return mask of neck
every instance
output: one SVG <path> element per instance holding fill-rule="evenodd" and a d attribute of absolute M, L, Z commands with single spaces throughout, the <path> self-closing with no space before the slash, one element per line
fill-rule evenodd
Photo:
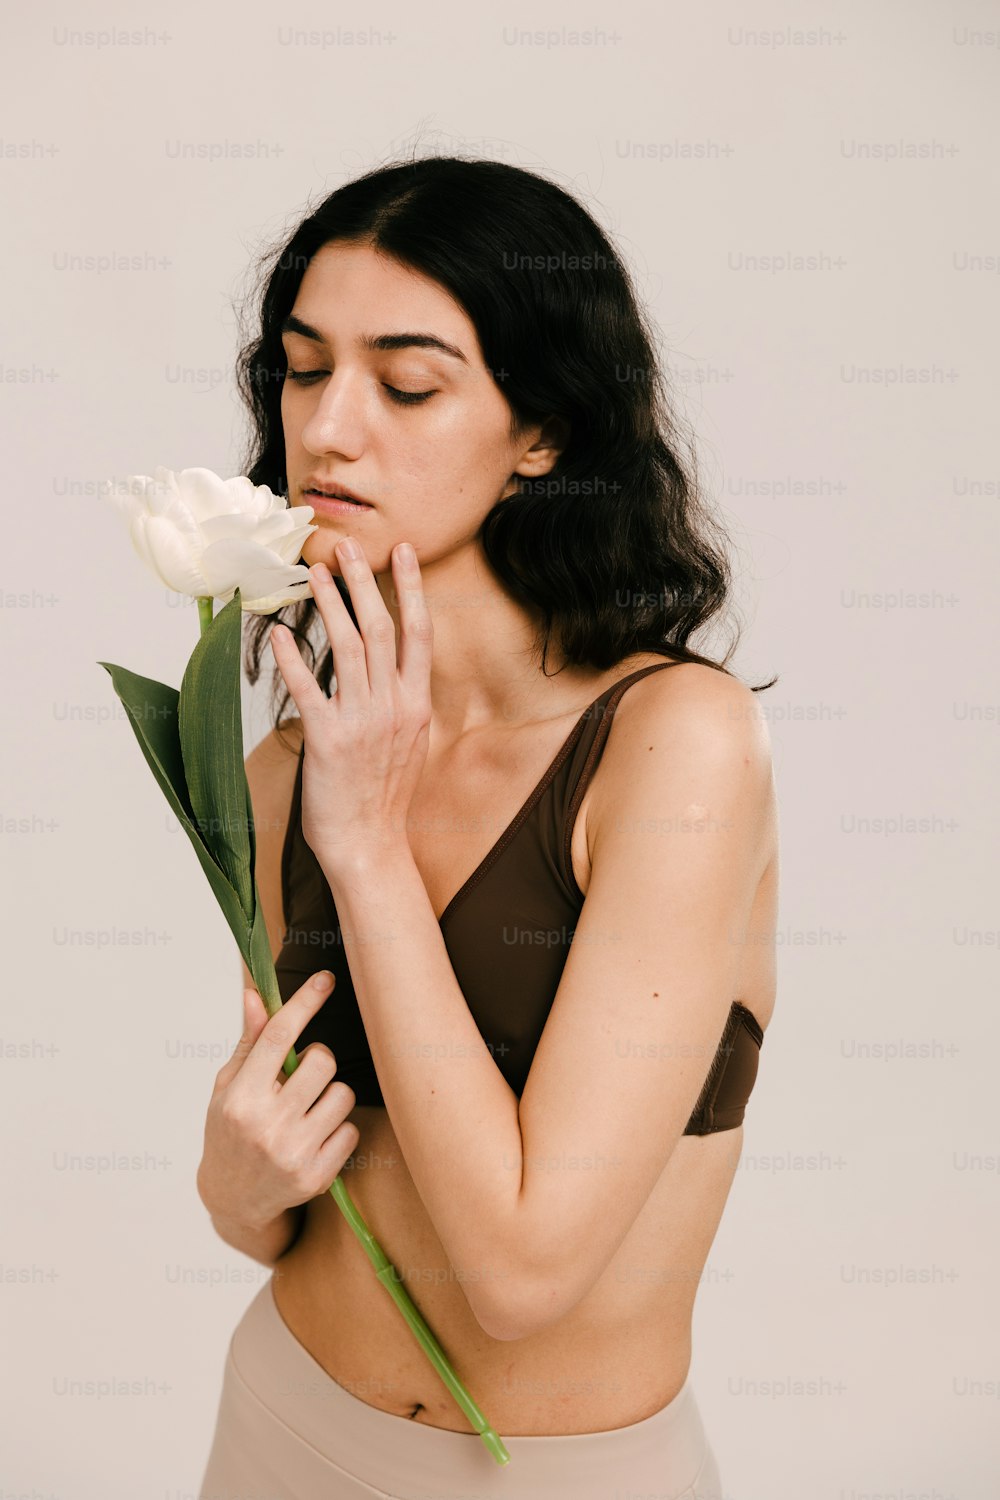
<path fill-rule="evenodd" d="M 593 668 L 565 666 L 554 641 L 549 645 L 546 676 L 542 673 L 538 640 L 542 616 L 512 599 L 487 564 L 478 544 L 472 544 L 421 567 L 424 594 L 434 631 L 431 673 L 432 733 L 440 742 L 451 743 L 468 733 L 491 727 L 511 728 L 561 716 L 579 706 L 590 687 L 605 675 Z M 380 591 L 396 626 L 397 652 L 400 638 L 399 612 L 391 574 L 378 575 Z"/>

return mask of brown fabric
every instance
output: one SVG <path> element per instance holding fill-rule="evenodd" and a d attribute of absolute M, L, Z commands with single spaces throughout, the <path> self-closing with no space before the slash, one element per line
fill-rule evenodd
<path fill-rule="evenodd" d="M 666 661 L 638 669 L 611 686 L 585 710 L 545 774 L 508 827 L 442 913 L 440 925 L 455 975 L 482 1037 L 513 1091 L 520 1097 L 558 986 L 584 898 L 572 873 L 570 843 L 577 811 L 601 756 L 618 702 L 633 681 L 674 664 Z M 337 977 L 332 997 L 300 1034 L 297 1051 L 318 1040 L 335 1052 L 338 1078 L 352 1086 L 359 1105 L 382 1105 L 383 1100 L 353 986 L 333 898 L 318 861 L 303 837 L 301 821 L 302 747 L 282 859 L 282 889 L 286 926 L 285 943 L 276 961 L 279 990 L 284 1001 L 316 970 L 328 967 Z M 763 1034 L 755 1016 L 735 1000 L 700 1095 L 684 1133 L 702 1135 L 739 1126 L 756 1077 Z"/>

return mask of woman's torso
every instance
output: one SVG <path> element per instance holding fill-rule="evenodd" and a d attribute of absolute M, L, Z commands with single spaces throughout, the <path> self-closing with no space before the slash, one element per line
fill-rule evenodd
<path fill-rule="evenodd" d="M 738 1163 L 744 1127 L 681 1137 L 646 1203 L 603 1274 L 567 1317 L 535 1335 L 513 1342 L 492 1340 L 478 1325 L 408 1173 L 402 1152 L 383 1107 L 356 1105 L 350 1116 L 361 1130 L 358 1146 L 343 1168 L 344 1184 L 471 1394 L 496 1428 L 509 1436 L 599 1431 L 626 1425 L 656 1413 L 677 1394 L 689 1369 L 691 1318 L 695 1295 Z M 363 1401 L 414 1420 L 465 1432 L 472 1430 L 422 1353 L 331 1196 L 327 1192 L 308 1203 L 300 1236 L 274 1269 L 274 1297 L 285 1323 L 329 1375 Z M 581 711 L 503 737 L 491 748 L 429 757 L 410 805 L 408 841 L 436 916 L 441 916 L 458 887 L 523 802 Z M 746 942 L 735 995 L 766 1030 L 775 1000 L 774 932 L 777 902 L 777 823 L 772 814 L 772 848 L 755 897 L 749 930 L 765 939 Z M 573 876 L 585 895 L 591 878 L 586 818 L 601 777 L 602 756 L 578 807 L 570 847 Z M 594 679 L 593 695 L 662 656 L 641 653 Z M 650 673 L 619 699 L 618 714 L 652 677 Z M 271 933 L 273 948 L 280 949 L 283 933 Z"/>

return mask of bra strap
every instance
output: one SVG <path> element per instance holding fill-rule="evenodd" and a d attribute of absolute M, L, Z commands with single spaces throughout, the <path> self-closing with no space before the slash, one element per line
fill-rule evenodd
<path fill-rule="evenodd" d="M 602 755 L 618 703 L 632 683 L 653 672 L 681 664 L 672 660 L 647 665 L 627 675 L 609 688 L 593 706 L 593 727 L 586 731 L 593 736 L 567 811 L 564 838 L 564 862 L 567 870 L 572 870 L 571 839 L 577 815 L 585 793 Z"/>

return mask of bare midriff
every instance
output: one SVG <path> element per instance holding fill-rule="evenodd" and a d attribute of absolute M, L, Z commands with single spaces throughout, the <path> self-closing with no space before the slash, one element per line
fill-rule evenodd
<path fill-rule="evenodd" d="M 360 1129 L 359 1143 L 341 1173 L 346 1188 L 478 1407 L 503 1436 L 560 1435 L 611 1430 L 654 1416 L 678 1394 L 690 1368 L 693 1305 L 739 1161 L 745 1127 L 679 1139 L 647 1201 L 598 1281 L 565 1318 L 521 1340 L 495 1340 L 481 1329 L 417 1192 L 385 1107 L 355 1106 L 350 1115 Z M 309 1201 L 300 1235 L 275 1266 L 272 1285 L 277 1310 L 293 1335 L 340 1386 L 373 1407 L 433 1426 L 463 1432 L 474 1431 L 427 1359 L 329 1192 Z M 735 994 L 766 1029 L 775 1001 L 773 945 L 749 941 Z M 436 911 L 443 909 L 454 883 L 431 842 L 414 854 Z M 759 884 L 750 921 L 750 932 L 773 932 L 777 895 L 777 855 L 772 856 Z M 572 841 L 574 875 L 585 894 L 590 877 L 585 815 L 600 765 L 578 815 Z M 474 867 L 474 841 L 454 862 L 461 869 Z M 423 794 L 423 812 L 438 811 L 429 790 Z M 448 787 L 447 777 L 433 777 L 422 786 Z"/>
<path fill-rule="evenodd" d="M 692 1305 L 738 1161 L 744 1128 L 680 1140 L 647 1203 L 598 1282 L 565 1319 L 517 1342 L 493 1340 L 478 1324 L 412 1182 L 385 1109 L 368 1106 L 352 1111 L 362 1136 L 342 1175 L 350 1195 L 446 1352 L 459 1378 L 495 1428 L 506 1436 L 564 1434 L 607 1430 L 642 1420 L 663 1408 L 680 1390 L 690 1365 Z M 278 1310 L 293 1334 L 333 1379 L 361 1400 L 386 1411 L 455 1431 L 473 1430 L 428 1362 L 330 1194 L 309 1202 L 301 1235 L 274 1268 L 273 1292 Z"/>

